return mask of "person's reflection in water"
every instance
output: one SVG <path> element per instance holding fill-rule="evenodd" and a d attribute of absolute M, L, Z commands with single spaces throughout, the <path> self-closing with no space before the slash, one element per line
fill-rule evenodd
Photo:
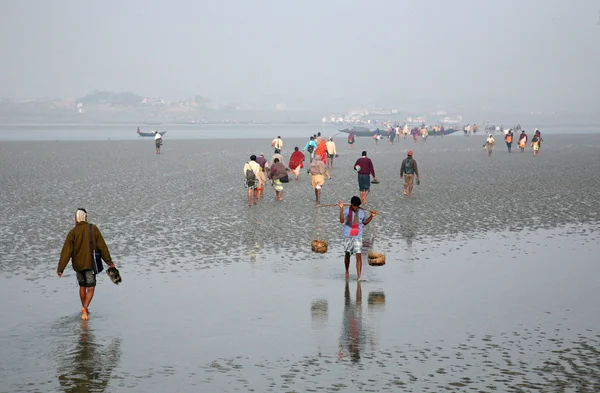
<path fill-rule="evenodd" d="M 407 246 L 407 250 L 408 252 L 412 252 L 413 238 L 414 240 L 415 235 L 412 229 L 409 229 L 405 231 L 404 236 L 406 240 Z"/>
<path fill-rule="evenodd" d="M 76 344 L 74 350 L 69 350 L 64 352 L 58 372 L 58 380 L 63 391 L 68 393 L 103 392 L 108 388 L 112 373 L 119 361 L 121 353 L 120 348 L 120 340 L 115 338 L 111 343 L 106 346 L 94 342 L 94 337 L 93 332 L 88 329 L 88 321 L 84 319 L 81 323 L 81 328 L 79 340 Z"/>
<path fill-rule="evenodd" d="M 362 311 L 362 295 L 361 282 L 357 282 L 355 302 L 352 302 L 349 287 L 349 283 L 347 280 L 345 284 L 343 322 L 338 357 L 340 360 L 349 355 L 352 362 L 356 363 L 360 361 L 360 351 L 364 341 L 365 335 L 363 330 Z"/>
<path fill-rule="evenodd" d="M 259 241 L 260 235 L 257 231 L 253 231 L 244 235 L 243 243 L 245 248 L 244 254 L 250 258 L 250 264 L 256 264 L 257 258 L 259 254 L 261 249 L 261 245 Z"/>
<path fill-rule="evenodd" d="M 325 346 L 327 339 L 324 331 L 327 327 L 328 315 L 328 304 L 327 300 L 323 299 L 317 299 L 312 302 L 311 306 L 312 328 L 317 340 L 318 346 L 318 355 L 321 356 L 321 348 Z"/>
<path fill-rule="evenodd" d="M 370 291 L 367 298 L 368 308 L 367 317 L 369 328 L 369 340 L 371 345 L 371 349 L 374 351 L 379 339 L 378 333 L 380 330 L 385 309 L 385 292 L 381 291 Z"/>

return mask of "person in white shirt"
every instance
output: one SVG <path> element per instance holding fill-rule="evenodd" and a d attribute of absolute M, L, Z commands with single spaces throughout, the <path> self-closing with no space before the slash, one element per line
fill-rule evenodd
<path fill-rule="evenodd" d="M 331 136 L 327 142 L 326 141 L 327 153 L 327 167 L 332 168 L 333 168 L 333 160 L 334 158 L 337 154 L 336 150 L 336 146 L 334 142 L 332 137 Z"/>
<path fill-rule="evenodd" d="M 495 141 L 492 134 L 489 134 L 489 136 L 486 140 L 486 142 L 483 147 L 484 147 L 484 150 L 488 149 L 488 155 L 491 156 L 492 154 L 493 146 L 495 145 Z"/>
<path fill-rule="evenodd" d="M 163 142 L 161 134 L 157 131 L 155 131 L 155 138 L 154 136 L 156 150 L 156 154 L 160 154 L 160 148 Z"/>
<path fill-rule="evenodd" d="M 273 140 L 272 143 L 272 148 L 273 146 L 275 150 L 277 150 L 281 151 L 283 148 L 283 142 L 281 138 L 281 136 L 279 136 Z"/>

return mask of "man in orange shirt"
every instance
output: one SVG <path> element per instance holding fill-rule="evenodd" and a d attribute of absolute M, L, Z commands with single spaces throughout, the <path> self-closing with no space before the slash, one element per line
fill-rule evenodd
<path fill-rule="evenodd" d="M 513 140 L 513 133 L 512 129 L 506 134 L 505 139 L 505 140 L 508 150 L 508 152 L 511 153 L 512 144 Z"/>

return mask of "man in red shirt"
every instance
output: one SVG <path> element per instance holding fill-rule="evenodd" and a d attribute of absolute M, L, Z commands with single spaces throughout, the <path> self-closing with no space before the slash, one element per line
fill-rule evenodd
<path fill-rule="evenodd" d="M 367 157 L 367 151 L 362 151 L 362 157 L 357 160 L 354 165 L 354 169 L 358 172 L 358 180 L 360 195 L 361 200 L 362 204 L 366 204 L 371 182 L 370 177 L 372 175 L 374 181 L 376 181 L 376 177 L 373 164 L 370 158 Z"/>

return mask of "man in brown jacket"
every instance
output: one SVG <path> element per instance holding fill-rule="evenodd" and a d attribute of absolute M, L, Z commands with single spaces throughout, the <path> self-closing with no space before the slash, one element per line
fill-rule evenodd
<path fill-rule="evenodd" d="M 90 247 L 90 226 L 91 224 L 93 246 L 100 251 L 101 257 L 110 267 L 114 267 L 108 248 L 99 229 L 93 224 L 87 223 L 87 213 L 85 209 L 79 208 L 76 213 L 75 218 L 76 225 L 69 232 L 64 243 L 58 265 L 57 272 L 58 276 L 61 277 L 70 259 L 73 267 L 76 272 L 79 285 L 79 293 L 82 306 L 81 313 L 82 311 L 81 319 L 88 320 L 88 308 L 94 295 L 96 280 L 92 263 L 92 250 Z"/>

